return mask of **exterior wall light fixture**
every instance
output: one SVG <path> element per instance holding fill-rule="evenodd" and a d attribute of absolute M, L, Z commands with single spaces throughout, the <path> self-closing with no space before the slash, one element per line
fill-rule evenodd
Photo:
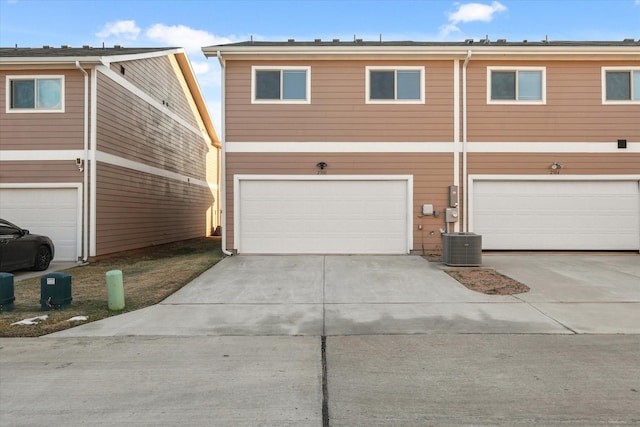
<path fill-rule="evenodd" d="M 559 174 L 561 169 L 564 167 L 563 165 L 557 162 L 553 162 L 550 166 L 549 168 L 551 172 L 549 173 L 554 174 Z"/>

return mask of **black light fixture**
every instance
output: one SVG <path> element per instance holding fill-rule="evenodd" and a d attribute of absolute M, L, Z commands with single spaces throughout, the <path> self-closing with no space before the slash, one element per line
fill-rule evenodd
<path fill-rule="evenodd" d="M 319 168 L 321 169 L 319 170 L 323 170 L 328 166 L 327 163 L 323 162 L 320 162 L 315 165 Z"/>
<path fill-rule="evenodd" d="M 626 149 L 627 147 L 627 140 L 625 139 L 618 139 L 617 141 L 617 145 L 618 149 Z"/>

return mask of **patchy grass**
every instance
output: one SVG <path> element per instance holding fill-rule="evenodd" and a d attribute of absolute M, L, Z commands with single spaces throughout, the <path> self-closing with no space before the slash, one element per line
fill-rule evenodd
<path fill-rule="evenodd" d="M 162 245 L 123 253 L 97 260 L 85 266 L 72 268 L 64 271 L 72 276 L 72 303 L 66 308 L 61 310 L 41 311 L 40 298 L 40 277 L 14 282 L 15 310 L 7 312 L 0 312 L 0 337 L 27 337 L 40 336 L 121 313 L 140 309 L 158 303 L 185 285 L 221 260 L 224 256 L 220 250 L 220 237 L 208 237 Z M 109 311 L 107 306 L 106 273 L 111 270 L 121 270 L 123 274 L 125 301 L 125 309 L 118 312 Z M 23 319 L 46 315 L 47 319 L 39 322 L 35 325 L 10 325 Z M 87 316 L 89 320 L 69 322 L 68 319 L 77 316 Z"/>

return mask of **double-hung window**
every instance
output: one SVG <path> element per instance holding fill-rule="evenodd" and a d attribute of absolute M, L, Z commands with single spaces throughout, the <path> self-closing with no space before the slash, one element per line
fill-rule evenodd
<path fill-rule="evenodd" d="M 546 104 L 546 69 L 543 67 L 488 67 L 487 72 L 487 103 L 492 104 L 507 104 L 511 103 L 522 104 Z"/>
<path fill-rule="evenodd" d="M 6 84 L 6 109 L 7 113 L 24 112 L 64 112 L 64 76 L 39 75 L 41 76 L 7 76 Z"/>
<path fill-rule="evenodd" d="M 628 68 L 630 67 L 604 67 L 602 70 L 602 83 L 603 103 L 617 104 L 632 103 L 640 103 L 640 67 Z"/>
<path fill-rule="evenodd" d="M 425 103 L 424 67 L 401 66 L 397 67 L 381 66 L 367 66 L 365 71 L 366 89 L 366 103 L 398 103 L 421 104 Z"/>
<path fill-rule="evenodd" d="M 254 66 L 252 69 L 252 103 L 297 103 L 308 104 L 311 100 L 311 92 L 310 88 L 311 78 L 311 71 L 310 67 L 292 67 L 262 66 Z"/>

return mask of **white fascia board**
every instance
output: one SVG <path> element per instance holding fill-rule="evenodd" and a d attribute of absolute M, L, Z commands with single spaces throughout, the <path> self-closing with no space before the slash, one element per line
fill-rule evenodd
<path fill-rule="evenodd" d="M 334 59 L 342 57 L 363 59 L 385 57 L 389 56 L 398 59 L 404 57 L 416 59 L 421 58 L 459 58 L 464 59 L 470 50 L 474 56 L 480 56 L 486 59 L 513 60 L 513 56 L 532 57 L 550 59 L 565 60 L 569 58 L 578 58 L 584 60 L 600 60 L 604 58 L 638 56 L 638 46 L 635 44 L 627 46 L 541 46 L 487 46 L 470 44 L 455 46 L 353 46 L 229 46 L 207 47 L 202 49 L 205 56 L 217 56 L 218 52 L 225 57 L 237 59 L 275 57 L 279 58 L 294 57 L 305 57 L 313 59 Z"/>
<path fill-rule="evenodd" d="M 186 54 L 184 48 L 178 48 L 174 49 L 160 50 L 149 52 L 133 54 L 111 55 L 101 57 L 101 62 L 108 65 L 112 62 L 123 62 L 143 59 L 147 59 L 161 56 L 165 56 L 177 54 Z"/>

